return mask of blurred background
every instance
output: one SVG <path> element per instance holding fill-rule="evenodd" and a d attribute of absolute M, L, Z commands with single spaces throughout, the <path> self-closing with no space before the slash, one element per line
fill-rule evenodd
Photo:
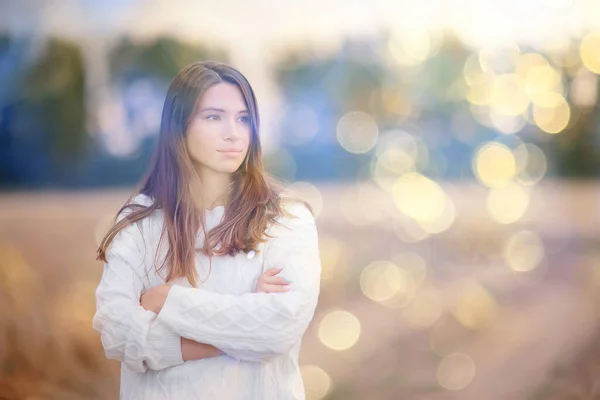
<path fill-rule="evenodd" d="M 103 267 L 95 259 L 96 247 L 148 164 L 158 131 L 163 100 L 170 80 L 189 62 L 211 59 L 230 63 L 247 76 L 257 93 L 262 120 L 261 137 L 267 169 L 290 183 L 290 189 L 313 204 L 319 226 L 323 276 L 320 304 L 302 345 L 301 363 L 308 399 L 533 400 L 600 398 L 600 262 L 600 101 L 600 0 L 253 0 L 188 1 L 142 0 L 0 0 L 0 399 L 117 399 L 119 363 L 105 359 L 98 335 L 91 329 L 95 289 Z"/>

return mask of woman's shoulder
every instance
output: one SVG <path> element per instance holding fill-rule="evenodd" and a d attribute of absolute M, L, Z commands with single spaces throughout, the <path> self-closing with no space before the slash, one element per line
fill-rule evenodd
<path fill-rule="evenodd" d="M 305 248 L 312 246 L 318 246 L 318 233 L 315 219 L 309 204 L 301 200 L 291 198 L 287 198 L 280 203 L 281 214 L 274 219 L 267 232 L 268 251 L 271 256 L 281 251 L 286 252 L 294 249 Z"/>
<path fill-rule="evenodd" d="M 147 207 L 148 206 L 150 206 L 154 204 L 154 198 L 149 195 L 143 193 L 139 193 L 135 195 L 134 195 L 128 203 L 129 204 L 135 204 Z"/>
<path fill-rule="evenodd" d="M 279 236 L 288 232 L 304 228 L 305 227 L 314 227 L 316 223 L 315 218 L 309 204 L 296 198 L 288 197 L 282 197 L 280 203 L 281 214 L 275 218 L 273 223 L 269 231 L 269 235 Z"/>
<path fill-rule="evenodd" d="M 123 206 L 119 212 L 117 218 L 117 222 L 137 210 L 141 207 L 146 207 L 151 206 L 154 202 L 152 197 L 143 193 L 138 193 L 129 198 Z"/>
<path fill-rule="evenodd" d="M 149 235 L 154 235 L 162 226 L 162 211 L 159 209 L 155 209 L 148 215 L 131 224 L 129 228 L 132 229 L 137 228 L 142 236 L 146 237 Z M 128 215 L 142 208 L 152 206 L 155 202 L 152 196 L 142 193 L 137 193 L 128 200 L 117 217 L 117 221 L 118 221 L 124 218 Z"/>
<path fill-rule="evenodd" d="M 279 219 L 283 221 L 299 219 L 299 220 L 308 221 L 313 220 L 314 222 L 314 217 L 311 209 L 308 203 L 298 198 L 282 196 L 280 202 L 282 213 Z"/>

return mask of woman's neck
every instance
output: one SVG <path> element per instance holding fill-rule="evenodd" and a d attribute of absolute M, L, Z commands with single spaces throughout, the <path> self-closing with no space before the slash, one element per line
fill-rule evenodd
<path fill-rule="evenodd" d="M 231 174 L 227 174 L 215 173 L 211 171 L 198 171 L 198 178 L 191 182 L 190 187 L 194 202 L 199 211 L 200 211 L 226 205 L 232 182 Z"/>

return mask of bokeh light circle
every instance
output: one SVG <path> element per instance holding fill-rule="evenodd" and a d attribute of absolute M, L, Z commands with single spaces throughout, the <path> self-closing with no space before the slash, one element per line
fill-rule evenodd
<path fill-rule="evenodd" d="M 459 390 L 463 389 L 471 383 L 475 376 L 476 367 L 472 358 L 466 354 L 458 353 L 454 353 L 442 359 L 437 368 L 437 375 L 438 383 L 447 390 Z"/>
<path fill-rule="evenodd" d="M 341 351 L 346 350 L 355 345 L 359 338 L 361 333 L 361 326 L 360 322 L 354 315 L 347 311 L 343 310 L 337 310 L 329 312 L 320 322 L 318 329 L 318 337 L 325 346 L 333 350 Z"/>
<path fill-rule="evenodd" d="M 346 150 L 351 153 L 358 154 L 366 153 L 372 149 L 377 143 L 379 132 L 376 121 L 368 113 L 357 111 L 348 113 L 341 118 L 338 122 L 336 130 L 338 143 Z"/>

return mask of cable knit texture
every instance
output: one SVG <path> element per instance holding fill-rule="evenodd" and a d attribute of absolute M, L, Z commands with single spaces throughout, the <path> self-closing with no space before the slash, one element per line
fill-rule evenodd
<path fill-rule="evenodd" d="M 162 228 L 163 213 L 159 211 L 119 232 L 107 252 L 107 261 L 96 293 L 97 311 L 93 320 L 94 329 L 98 331 L 107 357 L 122 361 L 120 398 L 124 400 L 193 399 L 244 400 L 248 399 L 267 400 L 306 399 L 298 362 L 301 340 L 314 314 L 318 299 L 321 271 L 316 224 L 311 212 L 301 203 L 287 203 L 286 208 L 294 217 L 280 217 L 277 224 L 270 225 L 266 232 L 273 237 L 261 244 L 253 258 L 243 253 L 233 256 L 214 256 L 209 276 L 209 259 L 200 253 L 195 258 L 201 284 L 193 289 L 185 279 L 175 281 L 159 315 L 141 308 L 139 301 L 141 293 L 148 288 L 164 283 L 166 272 L 157 273 L 154 267 L 156 253 Z M 291 282 L 291 291 L 284 293 L 253 293 L 261 273 L 272 267 L 282 268 L 280 275 Z M 224 355 L 201 360 L 183 361 L 180 344 L 181 337 L 213 345 L 223 351 Z M 225 207 L 219 206 L 204 212 L 208 231 L 222 220 Z M 146 195 L 137 195 L 132 202 L 144 205 L 152 204 Z M 201 232 L 197 237 L 197 247 L 202 245 L 204 236 Z M 165 252 L 163 247 L 159 256 L 164 257 Z"/>

